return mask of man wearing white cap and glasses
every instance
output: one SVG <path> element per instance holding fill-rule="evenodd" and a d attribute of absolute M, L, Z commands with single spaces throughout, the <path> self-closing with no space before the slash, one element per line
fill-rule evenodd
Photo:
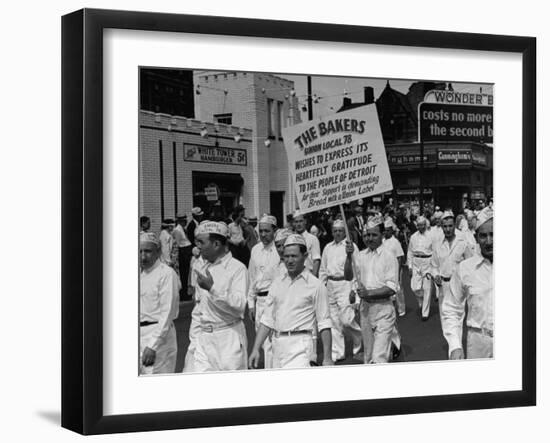
<path fill-rule="evenodd" d="M 283 275 L 275 279 L 270 288 L 267 303 L 250 357 L 248 365 L 252 368 L 257 368 L 259 360 L 259 350 L 268 335 L 272 332 L 273 360 L 273 368 L 290 368 L 309 367 L 313 348 L 312 332 L 316 321 L 323 344 L 323 365 L 333 365 L 331 354 L 331 324 L 327 292 L 323 284 L 305 268 L 305 262 L 307 255 L 307 247 L 304 239 L 301 235 L 293 234 L 286 238 L 284 248 L 284 259 L 287 270 Z"/>
<path fill-rule="evenodd" d="M 493 264 L 493 209 L 487 206 L 477 215 L 476 239 L 480 247 L 480 255 L 476 255 L 461 262 L 455 270 L 451 278 L 449 295 L 443 300 L 442 309 L 442 326 L 444 335 L 449 345 L 449 359 L 456 359 L 493 358 L 494 311 Z M 467 348 L 465 354 L 462 345 L 462 328 L 466 302 L 468 306 L 468 314 L 466 319 L 467 333 Z"/>
<path fill-rule="evenodd" d="M 140 238 L 140 343 L 140 374 L 174 373 L 175 369 L 177 353 L 177 345 L 176 332 L 172 321 L 177 318 L 179 311 L 179 294 L 180 284 L 178 276 L 172 268 L 160 261 L 160 241 L 154 233 L 141 233 Z"/>
<path fill-rule="evenodd" d="M 332 233 L 334 240 L 326 245 L 322 255 L 320 269 L 319 278 L 327 288 L 330 306 L 332 325 L 331 331 L 332 335 L 332 357 L 334 361 L 345 359 L 345 335 L 350 335 L 353 341 L 353 353 L 358 355 L 361 345 L 361 328 L 355 320 L 355 308 L 350 304 L 349 295 L 352 288 L 352 282 L 346 280 L 344 274 L 344 266 L 347 258 L 346 249 L 346 243 L 351 241 L 346 239 L 345 225 L 343 220 L 337 218 L 332 225 Z M 355 256 L 359 253 L 357 246 L 353 244 Z"/>
<path fill-rule="evenodd" d="M 258 330 L 265 307 L 267 295 L 273 281 L 277 277 L 280 260 L 280 257 L 274 242 L 277 225 L 277 221 L 275 217 L 270 215 L 264 215 L 260 218 L 259 225 L 259 232 L 260 242 L 252 247 L 248 271 L 249 280 L 248 293 L 248 306 L 251 319 L 255 324 L 256 330 Z M 266 340 L 263 345 L 264 353 L 264 367 L 269 369 L 272 365 L 271 340 Z"/>
<path fill-rule="evenodd" d="M 434 281 L 438 289 L 438 298 L 440 313 L 440 317 L 442 313 L 442 303 L 445 297 L 447 297 L 450 291 L 450 283 L 451 277 L 460 262 L 472 256 L 472 253 L 462 235 L 457 235 L 457 231 L 455 225 L 454 215 L 452 211 L 445 211 L 442 217 L 442 226 L 444 237 L 438 241 L 434 242 L 432 260 L 432 272 L 434 277 Z"/>
<path fill-rule="evenodd" d="M 363 238 L 367 248 L 358 254 L 358 261 L 359 287 L 357 293 L 361 300 L 360 308 L 361 324 L 361 329 L 363 333 L 364 363 L 383 363 L 389 361 L 391 353 L 391 345 L 396 323 L 396 314 L 391 298 L 395 293 L 398 287 L 397 282 L 398 266 L 396 258 L 382 246 L 383 218 L 379 214 L 368 218 L 364 229 Z M 353 274 L 352 261 L 353 248 L 349 243 L 346 247 L 347 257 L 345 265 L 345 272 L 346 278 L 351 280 Z"/>
<path fill-rule="evenodd" d="M 306 221 L 304 215 L 299 211 L 295 211 L 293 218 L 293 224 L 295 232 L 303 236 L 305 240 L 307 248 L 307 256 L 305 266 L 313 275 L 317 277 L 319 273 L 320 261 L 321 261 L 320 244 L 318 238 L 306 230 Z"/>
<path fill-rule="evenodd" d="M 247 369 L 247 340 L 243 321 L 246 305 L 247 283 L 247 272 L 245 266 L 240 262 L 233 258 L 227 247 L 228 229 L 227 225 L 222 222 L 203 221 L 197 229 L 195 239 L 196 244 L 204 261 L 204 265 L 196 271 L 196 293 L 200 300 L 199 309 L 201 330 L 196 340 L 196 348 L 194 352 L 194 369 L 198 372 L 232 370 Z"/>
<path fill-rule="evenodd" d="M 427 230 L 427 221 L 425 217 L 419 216 L 416 221 L 418 231 L 413 234 L 410 239 L 407 255 L 407 264 L 411 278 L 411 290 L 415 293 L 421 313 L 423 322 L 428 319 L 430 310 L 431 294 L 431 259 L 433 251 L 432 242 L 432 237 Z"/>

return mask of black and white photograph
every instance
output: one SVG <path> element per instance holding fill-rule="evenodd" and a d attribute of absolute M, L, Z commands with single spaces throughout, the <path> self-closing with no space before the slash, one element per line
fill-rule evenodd
<path fill-rule="evenodd" d="M 139 329 L 139 375 L 178 374 L 333 366 L 438 362 L 495 358 L 493 343 L 498 337 L 494 321 L 493 224 L 495 208 L 493 186 L 493 126 L 494 84 L 450 79 L 363 78 L 306 74 L 213 70 L 151 66 L 139 66 L 139 215 Z"/>

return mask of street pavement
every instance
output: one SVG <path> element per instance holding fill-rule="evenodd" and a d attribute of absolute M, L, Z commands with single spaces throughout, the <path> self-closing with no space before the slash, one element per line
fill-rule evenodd
<path fill-rule="evenodd" d="M 402 362 L 447 360 L 448 348 L 442 333 L 437 300 L 433 294 L 432 298 L 430 316 L 426 322 L 422 321 L 416 298 L 411 290 L 407 269 L 405 267 L 403 271 L 402 285 L 405 290 L 406 316 L 398 317 L 397 321 L 402 343 L 400 356 L 394 360 L 395 363 Z M 180 302 L 180 312 L 175 324 L 178 340 L 178 353 L 176 367 L 176 372 L 181 372 L 183 368 L 185 355 L 189 344 L 188 333 L 190 325 L 193 302 Z M 245 323 L 248 340 L 248 348 L 250 353 L 255 336 L 253 323 L 245 315 Z M 346 352 L 349 357 L 336 364 L 360 364 L 361 362 L 351 358 L 351 342 L 346 342 Z M 322 358 L 322 348 L 319 342 L 318 357 L 320 362 Z"/>

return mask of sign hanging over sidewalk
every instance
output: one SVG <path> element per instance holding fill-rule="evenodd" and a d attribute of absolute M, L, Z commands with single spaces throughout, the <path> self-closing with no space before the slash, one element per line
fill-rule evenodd
<path fill-rule="evenodd" d="M 483 143 L 493 143 L 493 106 L 462 105 L 421 102 L 418 107 L 419 131 L 420 140 L 425 141 L 467 141 Z"/>
<path fill-rule="evenodd" d="M 289 168 L 294 184 L 299 205 L 301 212 L 310 212 L 393 190 L 393 188 L 375 104 L 371 104 L 283 129 L 283 138 L 289 162 Z"/>

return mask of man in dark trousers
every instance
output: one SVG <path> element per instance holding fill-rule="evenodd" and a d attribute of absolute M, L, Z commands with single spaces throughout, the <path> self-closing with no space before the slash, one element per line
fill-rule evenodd
<path fill-rule="evenodd" d="M 191 300 L 191 295 L 189 289 L 188 277 L 189 273 L 189 269 L 192 253 L 193 245 L 186 235 L 187 216 L 184 214 L 177 214 L 176 226 L 172 233 L 178 247 L 178 253 L 179 273 L 181 284 L 180 299 L 185 300 Z"/>

